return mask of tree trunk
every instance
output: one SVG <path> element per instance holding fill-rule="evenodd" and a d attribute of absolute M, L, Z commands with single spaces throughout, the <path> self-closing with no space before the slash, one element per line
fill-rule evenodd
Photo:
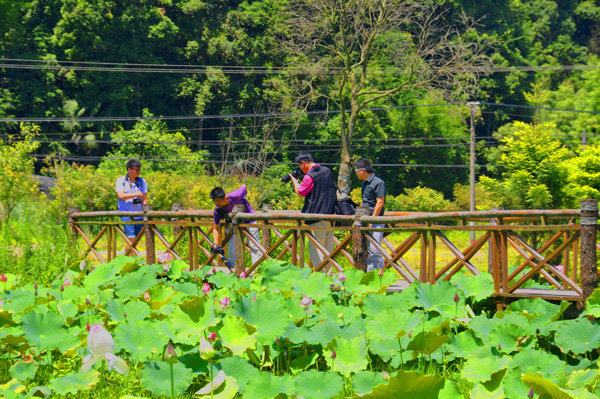
<path fill-rule="evenodd" d="M 338 186 L 342 194 L 342 196 L 347 195 L 349 196 L 351 189 L 352 156 L 350 145 L 351 145 L 354 129 L 357 119 L 358 113 L 353 105 L 346 130 L 343 125 L 341 131 L 342 144 L 342 148 L 340 169 L 338 177 Z"/>

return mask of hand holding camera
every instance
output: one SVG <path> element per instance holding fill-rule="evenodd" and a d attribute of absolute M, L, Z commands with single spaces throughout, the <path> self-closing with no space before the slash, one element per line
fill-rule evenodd
<path fill-rule="evenodd" d="M 133 198 L 132 204 L 141 204 L 142 202 L 143 193 L 139 192 L 141 193 L 137 193 L 137 197 Z"/>
<path fill-rule="evenodd" d="M 222 246 L 215 244 L 211 247 L 211 253 L 214 253 L 219 254 L 224 256 L 224 250 Z"/>
<path fill-rule="evenodd" d="M 296 179 L 296 180 L 300 179 L 304 176 L 304 172 L 297 166 L 291 173 L 282 177 L 281 180 L 283 183 L 287 183 L 291 181 L 292 179 Z"/>

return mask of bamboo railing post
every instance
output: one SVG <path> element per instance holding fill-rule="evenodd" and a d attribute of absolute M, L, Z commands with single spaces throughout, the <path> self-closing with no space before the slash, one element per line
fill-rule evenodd
<path fill-rule="evenodd" d="M 496 242 L 496 237 L 494 233 L 492 233 L 489 238 L 488 253 L 488 271 L 492 276 L 494 271 L 495 262 L 497 262 L 497 258 L 494 257 L 493 252 L 493 245 L 496 245 L 497 241 Z M 489 223 L 490 226 L 495 226 L 499 223 L 497 218 L 490 218 Z M 489 211 L 499 211 L 504 209 L 500 207 L 491 207 Z"/>
<path fill-rule="evenodd" d="M 67 209 L 67 219 L 69 227 L 71 231 L 71 235 L 73 240 L 72 244 L 76 244 L 77 240 L 77 235 L 78 237 L 77 231 L 75 228 L 75 223 L 72 214 L 80 211 L 79 207 L 72 206 L 68 206 Z"/>
<path fill-rule="evenodd" d="M 588 298 L 598 286 L 596 241 L 597 233 L 598 209 L 598 199 L 585 199 L 581 201 L 580 234 L 581 279 L 584 299 Z"/>
<path fill-rule="evenodd" d="M 236 254 L 235 275 L 240 276 L 245 270 L 245 254 L 244 237 L 238 222 L 237 217 L 237 213 L 243 213 L 245 210 L 245 206 L 240 204 L 241 205 L 235 205 L 232 211 L 233 235 L 234 243 L 236 250 Z"/>
<path fill-rule="evenodd" d="M 268 251 L 271 247 L 271 229 L 265 228 L 266 229 L 262 229 L 262 246 Z M 262 210 L 264 213 L 268 213 L 273 211 L 273 205 L 271 204 L 263 204 Z M 267 225 L 271 224 L 269 220 L 265 220 L 263 225 Z"/>
<path fill-rule="evenodd" d="M 180 211 L 185 209 L 182 203 L 173 203 L 171 211 L 176 212 Z M 181 226 L 179 225 L 173 225 L 173 237 L 177 237 L 178 235 L 181 231 Z M 179 221 L 179 219 L 177 218 L 172 218 L 171 221 Z"/>
<path fill-rule="evenodd" d="M 370 215 L 370 208 L 361 206 L 356 208 L 352 232 L 353 254 L 354 263 L 356 269 L 366 272 L 367 270 L 368 242 L 361 231 L 362 224 L 361 217 Z"/>
<path fill-rule="evenodd" d="M 156 263 L 155 251 L 155 247 L 154 232 L 151 225 L 149 223 L 148 212 L 152 211 L 152 204 L 143 204 L 143 213 L 144 229 L 146 241 L 146 263 L 151 265 Z"/>

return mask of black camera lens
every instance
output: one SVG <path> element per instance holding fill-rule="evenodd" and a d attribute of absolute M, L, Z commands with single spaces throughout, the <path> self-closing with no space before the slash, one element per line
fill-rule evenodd
<path fill-rule="evenodd" d="M 301 179 L 304 175 L 304 172 L 297 166 L 290 174 L 295 178 L 297 179 Z M 291 181 L 291 178 L 289 174 L 282 177 L 281 180 L 283 183 L 287 183 Z"/>
<path fill-rule="evenodd" d="M 133 199 L 132 203 L 135 204 L 141 204 L 141 199 L 136 197 L 136 198 Z"/>

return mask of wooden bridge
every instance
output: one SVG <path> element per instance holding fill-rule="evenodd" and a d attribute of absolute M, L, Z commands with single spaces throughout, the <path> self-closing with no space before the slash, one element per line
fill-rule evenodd
<path fill-rule="evenodd" d="M 386 212 L 385 216 L 365 216 L 365 209 L 357 209 L 356 216 L 302 214 L 297 211 L 274 211 L 267 206 L 253 215 L 234 208 L 230 223 L 222 223 L 220 228 L 231 227 L 229 234 L 223 235 L 223 246 L 235 245 L 238 254 L 248 254 L 247 241 L 252 242 L 263 256 L 253 264 L 247 263 L 246 257 L 238 255 L 234 272 L 239 275 L 244 271 L 249 276 L 265 259 L 286 259 L 299 267 L 310 267 L 316 271 L 322 271 L 328 263 L 341 272 L 344 264 L 366 271 L 367 245 L 372 243 L 385 259 L 385 267 L 398 273 L 398 290 L 415 281 L 433 284 L 439 281 L 449 281 L 458 271 L 478 275 L 485 269 L 493 276 L 495 296 L 500 304 L 506 298 L 524 298 L 539 297 L 551 300 L 568 300 L 583 303 L 597 285 L 596 250 L 596 230 L 598 215 L 597 200 L 584 200 L 580 210 L 497 210 L 473 212 L 411 213 Z M 145 257 L 148 264 L 156 263 L 156 249 L 161 247 L 175 258 L 186 260 L 193 270 L 204 265 L 223 266 L 210 249 L 213 226 L 211 210 L 189 210 L 153 211 L 148 204 L 142 212 L 78 212 L 77 208 L 70 208 L 68 219 L 75 238 L 83 245 L 82 258 L 94 257 L 101 263 L 109 261 L 119 253 Z M 335 246 L 331 253 L 314 238 L 313 231 L 317 230 L 335 230 Z M 477 232 L 479 237 L 461 248 L 449 238 L 451 232 Z M 325 256 L 321 264 L 313 265 L 308 261 L 305 247 L 308 240 Z M 379 245 L 370 234 L 377 229 L 403 237 L 400 243 L 392 243 L 389 236 Z M 126 237 L 122 228 L 123 224 L 144 224 L 140 233 L 133 241 Z M 531 279 L 547 282 L 549 288 L 523 288 Z M 474 256 L 483 254 L 488 260 L 487 265 L 475 267 Z M 314 228 L 306 222 L 331 221 L 332 227 Z M 260 243 L 248 232 L 249 227 L 257 227 L 262 235 Z M 440 260 L 440 249 L 450 253 L 450 260 Z M 410 251 L 417 254 L 417 260 L 406 260 Z M 374 229 L 370 224 L 385 224 L 386 228 Z M 129 222 L 120 221 L 122 216 L 131 217 Z M 133 217 L 143 217 L 142 221 L 134 221 Z"/>

